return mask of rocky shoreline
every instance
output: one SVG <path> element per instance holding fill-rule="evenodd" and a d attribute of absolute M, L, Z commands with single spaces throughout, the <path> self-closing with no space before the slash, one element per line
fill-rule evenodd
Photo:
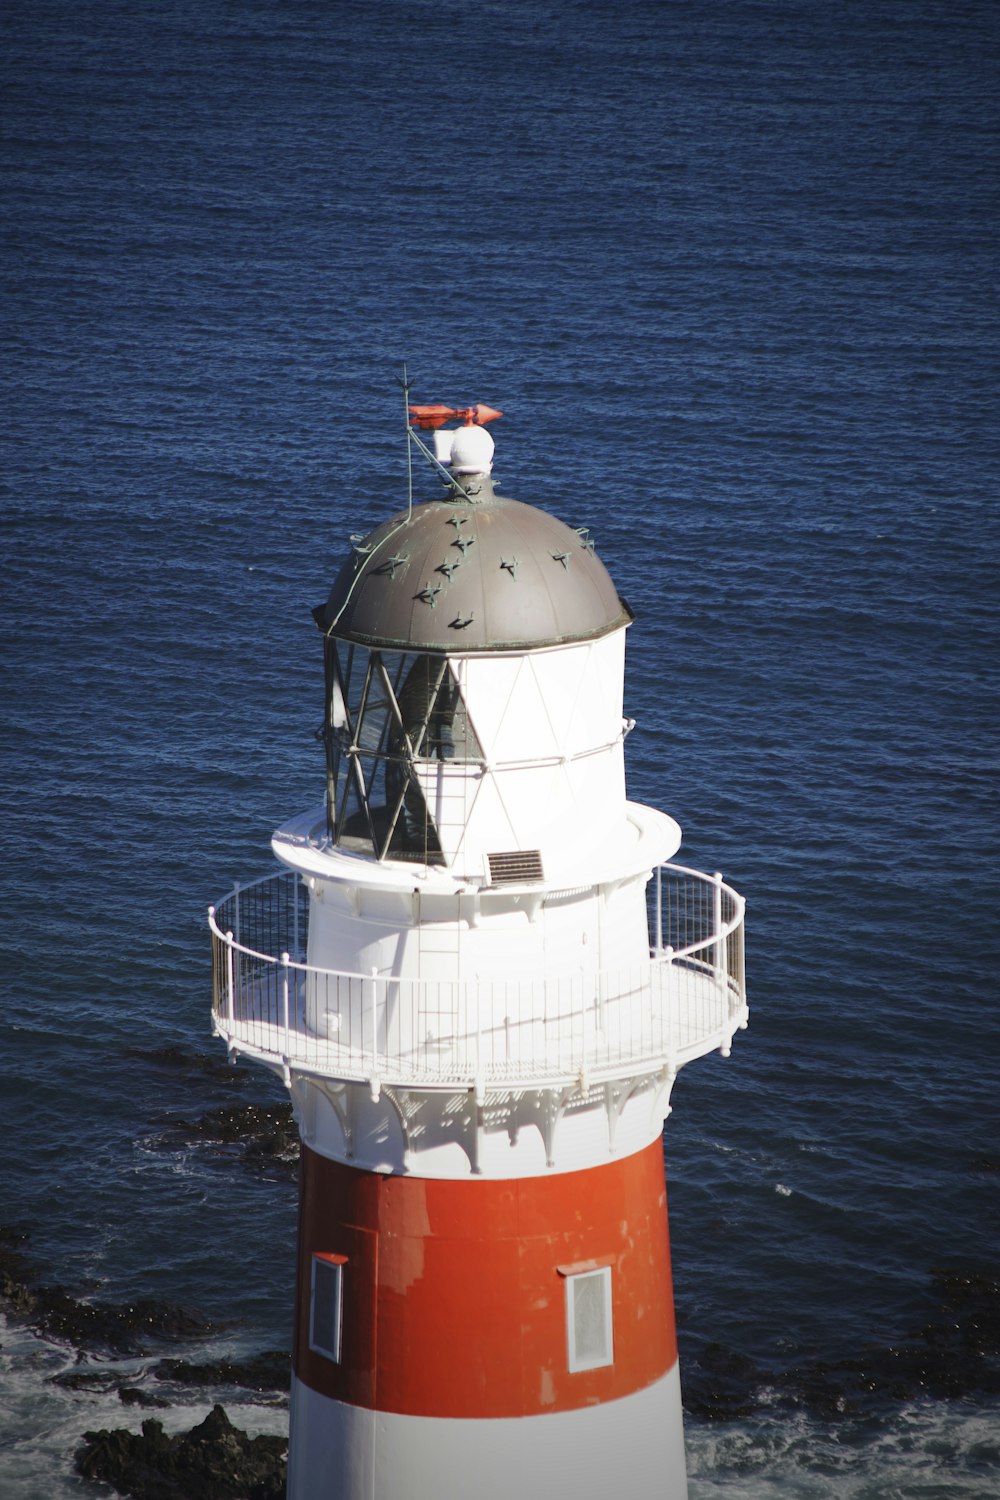
<path fill-rule="evenodd" d="M 200 1341 L 225 1331 L 229 1324 L 207 1318 L 197 1310 L 160 1299 L 140 1298 L 123 1303 L 79 1299 L 65 1287 L 45 1281 L 43 1270 L 25 1251 L 30 1239 L 27 1228 L 16 1226 L 0 1227 L 0 1305 L 17 1320 L 43 1336 L 74 1346 L 80 1353 L 120 1356 L 148 1353 L 155 1343 Z"/>
<path fill-rule="evenodd" d="M 1000 1279 L 971 1269 L 936 1267 L 930 1271 L 930 1291 L 936 1308 L 929 1320 L 897 1343 L 865 1346 L 854 1358 L 831 1361 L 812 1360 L 783 1370 L 769 1370 L 718 1344 L 708 1344 L 696 1359 L 683 1362 L 685 1411 L 704 1420 L 731 1420 L 780 1406 L 807 1411 L 813 1417 L 830 1420 L 858 1414 L 882 1401 L 894 1403 L 925 1400 L 956 1401 L 1000 1396 Z"/>
<path fill-rule="evenodd" d="M 40 1336 L 76 1349 L 78 1367 L 51 1377 L 53 1383 L 84 1395 L 116 1392 L 123 1408 L 169 1409 L 175 1388 L 189 1400 L 192 1387 L 206 1389 L 216 1401 L 206 1419 L 186 1433 L 168 1434 L 157 1417 L 144 1419 L 141 1432 L 120 1428 L 84 1432 L 74 1466 L 85 1479 L 101 1481 L 134 1500 L 276 1500 L 284 1494 L 287 1439 L 283 1436 L 250 1436 L 233 1426 L 218 1398 L 240 1401 L 247 1393 L 284 1404 L 290 1387 L 290 1357 L 286 1351 L 263 1351 L 248 1357 L 199 1361 L 166 1355 L 164 1345 L 190 1345 L 225 1334 L 230 1326 L 194 1308 L 148 1297 L 119 1302 L 88 1298 L 54 1282 L 32 1258 L 26 1227 L 0 1228 L 0 1304 L 9 1317 Z M 783 1406 L 828 1422 L 906 1401 L 988 1399 L 1000 1395 L 1000 1280 L 977 1270 L 940 1266 L 930 1272 L 929 1314 L 922 1325 L 896 1343 L 867 1346 L 852 1360 L 808 1360 L 783 1370 L 760 1366 L 742 1354 L 712 1343 L 684 1359 L 684 1406 L 689 1415 L 703 1421 L 735 1421 Z M 251 1170 L 294 1171 L 299 1144 L 288 1104 L 239 1101 L 215 1106 L 193 1121 L 171 1116 L 159 1121 L 161 1143 L 170 1148 L 198 1146 L 232 1157 Z M 167 1066 L 216 1072 L 215 1064 L 178 1051 L 157 1059 Z"/>
<path fill-rule="evenodd" d="M 140 1435 L 121 1429 L 87 1432 L 75 1456 L 75 1467 L 82 1477 L 111 1484 L 121 1494 L 137 1500 L 281 1500 L 285 1496 L 287 1439 L 265 1435 L 251 1438 L 231 1424 L 222 1406 L 216 1404 L 204 1421 L 185 1433 L 168 1437 L 158 1419 L 145 1419 Z"/>
<path fill-rule="evenodd" d="M 189 1399 L 192 1386 L 239 1401 L 251 1395 L 286 1404 L 292 1374 L 288 1351 L 265 1351 L 242 1358 L 199 1361 L 164 1355 L 164 1346 L 194 1344 L 226 1334 L 232 1326 L 190 1307 L 150 1297 L 116 1302 L 59 1284 L 32 1256 L 27 1226 L 0 1227 L 0 1306 L 11 1320 L 41 1337 L 76 1350 L 77 1367 L 50 1377 L 53 1384 L 85 1396 L 116 1394 L 124 1408 L 169 1409 L 175 1388 Z M 84 1432 L 74 1458 L 75 1470 L 86 1479 L 100 1481 L 134 1500 L 277 1500 L 285 1494 L 287 1437 L 249 1435 L 234 1426 L 217 1400 L 206 1419 L 186 1433 L 167 1434 L 160 1419 L 146 1418 L 139 1433 L 122 1427 Z M 298 1159 L 298 1138 L 288 1103 L 237 1102 L 213 1107 L 193 1121 L 171 1115 L 156 1121 L 161 1147 L 200 1146 L 237 1159 L 247 1169 L 294 1174 Z M 226 1064 L 179 1049 L 166 1049 L 154 1059 L 162 1066 L 240 1088 L 245 1080 Z"/>
<path fill-rule="evenodd" d="M 152 1355 L 166 1343 L 190 1343 L 216 1336 L 229 1326 L 178 1304 L 144 1298 L 125 1303 L 81 1300 L 66 1288 L 50 1282 L 28 1253 L 29 1235 L 23 1227 L 0 1228 L 0 1304 L 10 1318 L 43 1337 L 74 1348 L 79 1366 L 51 1377 L 53 1384 L 82 1394 L 105 1395 L 116 1392 L 123 1407 L 170 1408 L 170 1397 L 146 1387 L 151 1379 L 165 1389 L 198 1386 L 286 1398 L 290 1385 L 290 1355 L 284 1351 L 267 1351 L 242 1359 L 195 1362 L 167 1356 L 137 1371 L 134 1360 Z M 124 1428 L 87 1431 L 73 1461 L 83 1478 L 102 1481 L 133 1500 L 280 1500 L 285 1491 L 287 1438 L 272 1436 L 251 1437 L 232 1425 L 223 1407 L 216 1403 L 204 1421 L 186 1433 L 167 1435 L 159 1419 L 145 1419 L 140 1434 Z M 87 1363 L 94 1358 L 107 1362 L 95 1367 Z"/>

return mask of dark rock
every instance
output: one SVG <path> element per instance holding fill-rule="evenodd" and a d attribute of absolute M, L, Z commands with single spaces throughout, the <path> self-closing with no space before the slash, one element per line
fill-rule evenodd
<path fill-rule="evenodd" d="M 116 1390 L 123 1405 L 165 1408 L 171 1404 L 162 1397 L 146 1392 L 135 1386 L 123 1383 L 120 1374 L 111 1369 L 64 1372 L 49 1378 L 49 1383 L 65 1389 L 97 1395 L 104 1395 Z"/>
<path fill-rule="evenodd" d="M 897 1343 L 864 1346 L 854 1358 L 832 1361 L 815 1360 L 784 1370 L 763 1371 L 744 1357 L 712 1343 L 684 1366 L 683 1399 L 687 1411 L 702 1418 L 728 1420 L 749 1415 L 764 1405 L 803 1409 L 824 1420 L 869 1410 L 874 1402 L 909 1402 L 923 1398 L 950 1401 L 1000 1396 L 1000 1281 L 979 1271 L 935 1267 L 931 1273 L 931 1291 L 938 1308 L 920 1330 Z"/>
<path fill-rule="evenodd" d="M 156 1299 L 142 1298 L 121 1304 L 79 1301 L 60 1287 L 43 1285 L 32 1288 L 18 1310 L 29 1325 L 48 1337 L 68 1342 L 78 1348 L 117 1354 L 140 1354 L 148 1351 L 158 1342 L 202 1339 L 222 1330 L 225 1325 L 208 1320 L 195 1310 Z"/>
<path fill-rule="evenodd" d="M 281 1437 L 260 1436 L 252 1439 L 232 1426 L 223 1408 L 216 1405 L 204 1422 L 187 1433 L 168 1437 L 157 1419 L 143 1421 L 141 1435 L 118 1429 L 87 1433 L 75 1457 L 76 1470 L 85 1478 L 104 1481 L 134 1500 L 283 1500 L 285 1493 L 287 1441 Z"/>
<path fill-rule="evenodd" d="M 17 1315 L 30 1311 L 32 1304 L 31 1286 L 42 1274 L 40 1268 L 28 1258 L 21 1247 L 28 1244 L 29 1234 L 22 1226 L 2 1226 L 0 1230 L 0 1300 L 8 1310 Z"/>
<path fill-rule="evenodd" d="M 216 1325 L 193 1310 L 155 1299 L 143 1298 L 124 1304 L 93 1303 L 81 1304 L 60 1295 L 58 1309 L 46 1318 L 47 1330 L 61 1333 L 77 1344 L 102 1343 L 118 1352 L 139 1352 L 150 1347 L 151 1341 L 166 1339 L 173 1341 L 206 1338 L 216 1330 Z"/>
<path fill-rule="evenodd" d="M 167 1400 L 136 1387 L 124 1386 L 119 1386 L 118 1393 L 121 1403 L 126 1406 L 141 1406 L 147 1408 L 167 1408 L 170 1404 Z"/>
<path fill-rule="evenodd" d="M 711 1342 L 702 1351 L 697 1360 L 683 1370 L 682 1386 L 684 1408 L 693 1415 L 712 1420 L 729 1420 L 752 1414 L 758 1406 L 756 1392 L 765 1377 L 751 1359 Z"/>
<path fill-rule="evenodd" d="M 241 1362 L 220 1362 L 196 1364 L 178 1359 L 161 1360 L 151 1371 L 158 1380 L 171 1380 L 187 1386 L 225 1385 L 260 1391 L 289 1391 L 291 1382 L 291 1361 L 289 1352 L 268 1351 Z"/>
<path fill-rule="evenodd" d="M 41 1270 L 17 1247 L 27 1239 L 23 1231 L 8 1231 L 6 1245 L 0 1232 L 0 1305 L 28 1326 L 53 1339 L 66 1341 L 78 1348 L 118 1354 L 140 1354 L 159 1343 L 201 1339 L 223 1330 L 226 1325 L 212 1322 L 194 1309 L 156 1299 L 142 1298 L 120 1304 L 98 1301 L 82 1301 L 59 1285 L 48 1285 L 40 1282 Z"/>
<path fill-rule="evenodd" d="M 939 1299 L 949 1333 L 954 1324 L 963 1352 L 977 1359 L 991 1359 L 1000 1355 L 1000 1279 L 973 1271 L 936 1267 L 931 1271 L 933 1287 Z"/>
<path fill-rule="evenodd" d="M 217 1106 L 195 1121 L 173 1118 L 161 1122 L 165 1127 L 164 1141 L 168 1144 L 179 1139 L 221 1149 L 234 1146 L 241 1148 L 237 1154 L 243 1163 L 258 1168 L 276 1169 L 293 1176 L 299 1160 L 299 1139 L 289 1102 Z"/>
<path fill-rule="evenodd" d="M 167 1045 L 153 1049 L 128 1048 L 125 1055 L 177 1073 L 193 1076 L 204 1076 L 238 1086 L 248 1084 L 256 1076 L 247 1068 L 230 1063 L 225 1053 L 216 1046 L 209 1052 L 201 1052 L 179 1045 Z"/>
<path fill-rule="evenodd" d="M 70 1390 L 106 1394 L 119 1387 L 120 1377 L 113 1369 L 70 1371 L 62 1372 L 50 1377 L 48 1383 Z"/>

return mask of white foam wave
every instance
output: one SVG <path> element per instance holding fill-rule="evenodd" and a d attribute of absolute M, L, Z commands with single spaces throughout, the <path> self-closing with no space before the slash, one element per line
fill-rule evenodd
<path fill-rule="evenodd" d="M 13 1325 L 0 1315 L 0 1490 L 5 1500 L 80 1500 L 80 1481 L 73 1471 L 73 1459 L 86 1431 L 122 1427 L 138 1433 L 144 1420 L 154 1416 L 169 1434 L 188 1430 L 206 1417 L 219 1395 L 211 1389 L 178 1394 L 171 1386 L 169 1408 L 124 1407 L 117 1394 L 118 1383 L 150 1386 L 141 1378 L 151 1360 L 91 1360 L 81 1366 L 74 1351 L 51 1343 Z M 288 1412 L 284 1401 L 258 1403 L 222 1400 L 232 1424 L 250 1434 L 287 1435 Z M 98 1375 L 106 1371 L 110 1389 L 71 1389 L 52 1383 L 54 1376 L 85 1371 Z M 203 1347 L 193 1358 L 210 1358 Z"/>
<path fill-rule="evenodd" d="M 799 1500 L 992 1500 L 1000 1491 L 1000 1438 L 994 1409 L 965 1402 L 947 1403 L 927 1402 L 905 1406 L 880 1419 L 873 1417 L 823 1425 L 801 1414 L 777 1414 L 730 1424 L 686 1424 L 689 1476 L 689 1500 L 780 1500 L 786 1496 Z"/>

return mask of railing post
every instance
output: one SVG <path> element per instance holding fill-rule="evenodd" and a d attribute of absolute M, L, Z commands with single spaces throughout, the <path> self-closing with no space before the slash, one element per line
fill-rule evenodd
<path fill-rule="evenodd" d="M 240 915 L 240 893 L 241 889 L 240 882 L 236 881 L 234 885 L 233 894 L 235 914 L 234 921 L 234 930 L 237 943 L 241 941 L 240 930 L 241 932 Z M 234 933 L 229 933 L 231 938 Z"/>
<path fill-rule="evenodd" d="M 218 1016 L 220 1009 L 221 978 L 219 960 L 219 941 L 216 930 L 214 905 L 208 905 L 208 918 L 211 935 L 213 966 L 213 1013 Z"/>
<path fill-rule="evenodd" d="M 371 1019 L 371 1061 L 370 1075 L 373 1080 L 376 1075 L 377 1035 L 377 1018 L 376 995 L 377 968 L 373 965 L 370 969 Z"/>
<path fill-rule="evenodd" d="M 230 929 L 226 934 L 227 956 L 228 1017 L 231 1022 L 235 1020 L 234 960 L 233 945 L 233 933 Z"/>
<path fill-rule="evenodd" d="M 301 887 L 301 883 L 298 875 L 293 875 L 293 950 L 297 961 L 301 960 L 302 956 L 300 948 L 299 933 L 299 906 Z"/>
<path fill-rule="evenodd" d="M 283 970 L 282 989 L 282 1002 L 284 1041 L 284 1056 L 286 1060 L 290 1057 L 289 1038 L 289 955 L 287 951 L 282 953 L 281 960 Z"/>
<path fill-rule="evenodd" d="M 738 1006 L 740 1017 L 739 1023 L 740 1029 L 746 1029 L 748 1022 L 746 999 L 745 974 L 745 930 L 744 921 L 741 917 L 738 929 L 737 940 L 737 986 Z"/>
<path fill-rule="evenodd" d="M 586 973 L 583 965 L 580 965 L 580 1074 L 584 1074 L 586 1067 Z"/>
<path fill-rule="evenodd" d="M 715 872 L 712 877 L 713 885 L 713 919 L 715 938 L 715 965 L 719 984 L 725 984 L 728 976 L 726 962 L 726 943 L 722 931 L 722 876 L 720 872 Z"/>
<path fill-rule="evenodd" d="M 656 917 L 655 950 L 658 955 L 663 952 L 662 909 L 662 866 L 658 866 L 656 872 Z"/>

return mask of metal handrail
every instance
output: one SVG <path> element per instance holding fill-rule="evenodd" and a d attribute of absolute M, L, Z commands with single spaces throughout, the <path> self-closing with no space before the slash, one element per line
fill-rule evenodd
<path fill-rule="evenodd" d="M 720 874 L 709 876 L 702 871 L 675 863 L 664 863 L 654 870 L 654 876 L 659 877 L 662 872 L 687 876 L 703 884 L 709 884 L 727 894 L 733 901 L 734 915 L 709 936 L 698 939 L 685 946 L 650 943 L 650 956 L 658 956 L 668 950 L 674 960 L 683 959 L 733 934 L 742 925 L 745 914 L 745 898 L 724 882 Z M 226 904 L 272 881 L 299 886 L 300 878 L 294 871 L 279 868 L 245 883 L 236 883 L 231 891 L 217 903 L 208 907 L 209 926 L 214 936 L 225 941 L 228 933 L 219 925 L 218 918 Z M 292 967 L 326 976 L 365 979 L 371 977 L 362 971 L 338 970 L 309 965 L 304 962 L 290 960 Z M 235 941 L 234 945 L 241 953 L 268 963 L 280 963 L 278 957 Z M 561 889 L 545 893 L 551 897 L 565 894 Z"/>
<path fill-rule="evenodd" d="M 287 1069 L 290 1064 L 331 1077 L 413 1081 L 436 1087 L 484 1078 L 507 1085 L 540 1075 L 618 1077 L 679 1064 L 717 1046 L 727 1053 L 734 1031 L 747 1023 L 743 952 L 744 899 L 720 878 L 679 865 L 662 865 L 648 886 L 649 948 L 647 959 L 623 971 L 597 970 L 551 977 L 461 981 L 323 968 L 306 962 L 309 894 L 297 873 L 282 869 L 235 888 L 208 913 L 215 957 L 215 1029 L 235 1048 Z"/>

